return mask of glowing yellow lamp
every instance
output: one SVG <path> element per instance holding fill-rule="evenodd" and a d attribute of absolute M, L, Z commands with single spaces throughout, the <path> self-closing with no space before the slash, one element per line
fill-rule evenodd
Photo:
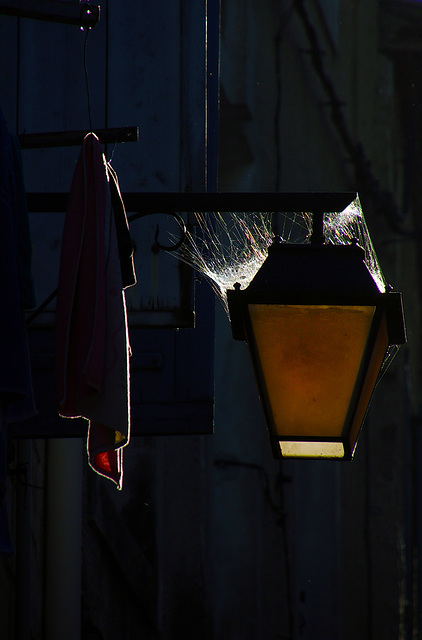
<path fill-rule="evenodd" d="M 380 292 L 365 264 L 363 251 L 358 245 L 286 244 L 276 238 L 269 250 L 269 255 L 247 289 L 242 291 L 238 285 L 227 293 L 234 339 L 247 340 L 273 450 L 274 457 L 352 459 L 359 434 L 389 346 L 405 342 L 405 331 L 400 293 Z"/>

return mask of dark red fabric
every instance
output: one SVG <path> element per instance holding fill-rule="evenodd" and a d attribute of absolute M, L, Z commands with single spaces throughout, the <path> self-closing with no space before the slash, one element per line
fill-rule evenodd
<path fill-rule="evenodd" d="M 74 173 L 64 227 L 56 314 L 55 359 L 56 395 L 60 414 L 65 417 L 83 416 L 90 421 L 87 445 L 90 465 L 99 473 L 113 480 L 121 489 L 122 481 L 122 448 L 129 440 L 130 423 L 127 322 L 115 225 L 111 207 L 107 168 L 98 138 L 90 133 L 85 139 Z"/>
<path fill-rule="evenodd" d="M 59 284 L 56 312 L 56 329 L 55 352 L 57 401 L 61 415 L 71 417 L 83 415 L 83 401 L 101 389 L 104 367 L 106 326 L 105 269 L 105 238 L 104 233 L 105 211 L 105 200 L 107 184 L 100 143 L 91 134 L 85 141 L 76 165 L 70 193 L 63 235 Z"/>

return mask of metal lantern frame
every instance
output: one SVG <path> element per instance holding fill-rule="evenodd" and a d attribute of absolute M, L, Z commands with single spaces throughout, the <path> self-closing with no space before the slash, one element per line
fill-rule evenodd
<path fill-rule="evenodd" d="M 364 250 L 355 242 L 349 245 L 323 244 L 323 216 L 327 203 L 316 197 L 311 209 L 315 220 L 310 244 L 288 244 L 276 237 L 269 249 L 268 256 L 248 287 L 242 291 L 239 284 L 227 294 L 233 337 L 237 340 L 246 340 L 248 344 L 274 457 L 334 458 L 351 460 L 385 357 L 390 347 L 406 342 L 401 294 L 390 290 L 380 292 L 364 261 Z M 305 308 L 311 324 L 313 313 L 325 314 L 325 310 L 342 310 L 344 316 L 352 318 L 354 311 L 359 310 L 371 318 L 362 353 L 356 356 L 360 363 L 340 432 L 329 435 L 330 429 L 310 433 L 307 424 L 284 431 L 278 414 L 281 400 L 274 400 L 275 390 L 290 376 L 288 359 L 268 365 L 269 360 L 277 357 L 278 330 L 272 318 L 282 319 L 288 313 L 302 313 Z M 257 339 L 258 326 L 265 328 L 259 331 L 273 331 L 272 336 Z M 304 211 L 301 195 L 297 194 L 294 211 Z M 336 211 L 343 211 L 344 199 L 337 193 Z M 326 335 L 326 352 L 329 365 L 330 336 Z M 264 342 L 268 353 L 274 343 L 274 354 L 262 356 Z M 316 406 L 315 411 L 330 413 L 330 407 Z M 257 313 L 264 314 L 259 326 L 253 319 Z M 293 334 L 301 328 L 293 324 L 291 339 L 295 345 Z M 297 337 L 298 344 L 307 337 Z M 300 406 L 296 420 L 300 422 Z M 279 376 L 280 380 L 270 380 L 275 376 Z M 313 366 L 309 361 L 302 366 Z M 291 400 L 285 395 L 286 405 Z M 321 370 L 322 379 L 327 374 Z M 308 380 L 304 371 L 303 379 Z"/>

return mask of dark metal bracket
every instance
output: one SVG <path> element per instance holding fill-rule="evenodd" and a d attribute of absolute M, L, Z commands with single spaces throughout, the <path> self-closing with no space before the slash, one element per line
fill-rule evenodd
<path fill-rule="evenodd" d="M 79 26 L 85 28 L 94 28 L 99 21 L 100 17 L 100 6 L 86 2 L 82 4 L 78 2 L 64 2 L 60 0 L 0 0 L 0 14 L 10 15 L 25 18 L 35 19 Z"/>
<path fill-rule="evenodd" d="M 344 210 L 356 197 L 356 192 L 278 193 L 269 192 L 259 193 L 238 193 L 234 192 L 216 193 L 199 193 L 185 192 L 169 193 L 147 192 L 136 193 L 129 192 L 122 194 L 126 211 L 146 213 L 197 212 L 289 212 L 336 212 Z M 68 193 L 27 193 L 28 207 L 31 212 L 61 212 L 67 209 Z"/>
<path fill-rule="evenodd" d="M 181 231 L 180 241 L 171 246 L 162 245 L 158 240 L 159 228 L 156 229 L 154 250 L 176 251 L 186 241 L 186 226 L 180 212 L 223 212 L 227 211 L 242 212 L 295 212 L 308 211 L 314 213 L 320 224 L 314 230 L 314 235 L 318 235 L 321 229 L 324 212 L 342 211 L 357 197 L 355 192 L 326 193 L 182 193 L 151 193 L 127 193 L 122 196 L 126 211 L 136 212 L 127 218 L 130 223 L 139 218 L 154 214 L 165 214 L 173 216 L 179 224 Z M 28 211 L 35 213 L 54 213 L 67 211 L 68 193 L 27 193 Z M 27 325 L 31 323 L 57 295 L 57 289 L 26 319 Z"/>
<path fill-rule="evenodd" d="M 85 136 L 90 132 L 86 130 L 78 130 L 74 131 L 65 131 L 27 134 L 25 133 L 19 135 L 19 142 L 22 149 L 49 148 L 82 145 Z M 128 126 L 122 127 L 102 129 L 96 129 L 94 133 L 99 139 L 102 144 L 110 144 L 132 142 L 139 142 L 139 127 L 135 126 Z"/>

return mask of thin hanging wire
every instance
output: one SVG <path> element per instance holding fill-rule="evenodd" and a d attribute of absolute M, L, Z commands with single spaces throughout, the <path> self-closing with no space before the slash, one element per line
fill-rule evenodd
<path fill-rule="evenodd" d="M 87 97 L 88 111 L 90 131 L 91 132 L 93 131 L 92 122 L 91 103 L 89 83 L 88 73 L 87 60 L 87 43 L 88 35 L 90 31 L 90 28 L 85 28 L 85 36 L 83 54 L 84 69 L 86 86 Z"/>
<path fill-rule="evenodd" d="M 109 163 L 112 164 L 115 150 L 117 145 L 117 138 L 116 136 L 116 141 L 114 142 L 110 156 Z"/>
<path fill-rule="evenodd" d="M 18 17 L 16 22 L 17 26 L 17 47 L 16 51 L 17 57 L 17 73 L 16 96 L 16 135 L 20 134 L 19 133 L 20 107 L 20 95 L 21 73 L 21 22 L 20 17 Z"/>
<path fill-rule="evenodd" d="M 104 125 L 107 130 L 109 123 L 109 36 L 110 32 L 109 25 L 109 4 L 108 0 L 104 0 L 105 7 L 102 8 L 105 9 L 105 102 Z M 117 142 L 117 135 L 116 137 L 116 141 L 113 146 L 109 160 L 110 165 L 112 162 Z M 104 149 L 104 152 L 106 159 L 108 155 L 108 146 L 106 142 Z M 103 13 L 104 16 L 104 10 Z"/>

